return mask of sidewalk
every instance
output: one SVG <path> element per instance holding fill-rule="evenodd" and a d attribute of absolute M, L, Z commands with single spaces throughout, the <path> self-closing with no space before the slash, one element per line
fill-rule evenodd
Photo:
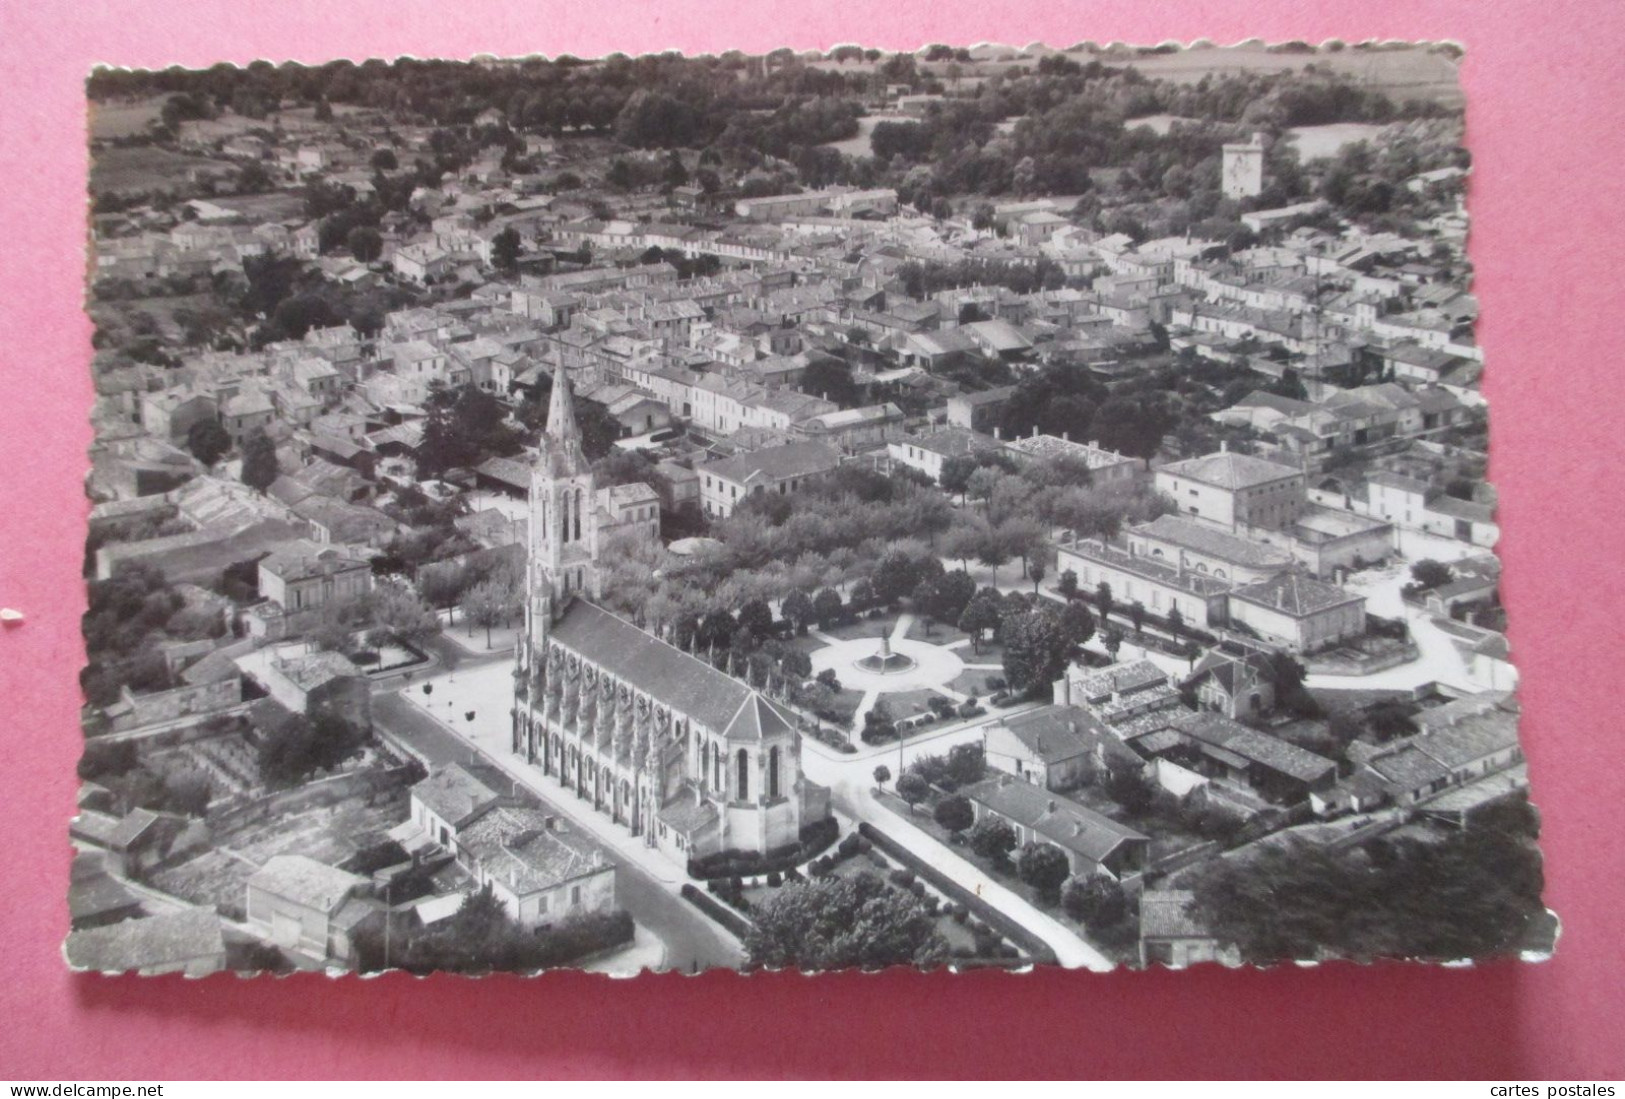
<path fill-rule="evenodd" d="M 655 936 L 641 925 L 636 925 L 633 941 L 620 949 L 579 966 L 582 971 L 607 975 L 618 979 L 638 976 L 645 970 L 660 972 L 666 968 L 667 951 L 664 944 Z"/>

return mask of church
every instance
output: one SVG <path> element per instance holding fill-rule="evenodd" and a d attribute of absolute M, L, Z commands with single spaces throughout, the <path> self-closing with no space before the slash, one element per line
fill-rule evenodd
<path fill-rule="evenodd" d="M 569 379 L 561 368 L 552 387 L 547 427 L 531 470 L 525 632 L 518 649 L 513 750 L 678 863 L 728 851 L 766 854 L 799 843 L 801 828 L 829 816 L 828 791 L 802 777 L 799 738 L 792 715 L 748 686 L 599 606 L 602 578 L 599 571 L 606 508 L 582 446 Z"/>

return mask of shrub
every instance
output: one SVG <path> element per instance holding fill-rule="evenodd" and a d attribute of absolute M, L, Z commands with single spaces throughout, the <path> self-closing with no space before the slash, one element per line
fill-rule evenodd
<path fill-rule="evenodd" d="M 766 883 L 769 888 L 778 888 L 784 883 L 781 874 L 777 871 L 772 871 L 767 874 Z"/>
<path fill-rule="evenodd" d="M 861 838 L 855 833 L 850 833 L 841 839 L 837 847 L 838 854 L 843 858 L 849 858 L 859 853 Z"/>

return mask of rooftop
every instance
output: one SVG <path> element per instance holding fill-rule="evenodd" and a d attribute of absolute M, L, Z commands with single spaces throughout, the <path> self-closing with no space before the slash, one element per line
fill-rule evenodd
<path fill-rule="evenodd" d="M 1304 473 L 1298 468 L 1232 451 L 1220 452 L 1169 464 L 1161 468 L 1159 472 L 1232 491 L 1255 487 L 1289 478 L 1302 477 Z"/>

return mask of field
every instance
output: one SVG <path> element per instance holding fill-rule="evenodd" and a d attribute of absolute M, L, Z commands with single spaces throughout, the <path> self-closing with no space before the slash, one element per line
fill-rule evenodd
<path fill-rule="evenodd" d="M 119 192 L 139 192 L 171 189 L 184 182 L 188 171 L 194 169 L 207 169 L 223 174 L 234 170 L 233 166 L 225 162 L 178 154 L 155 146 L 103 148 L 93 154 L 90 172 L 90 191 L 96 195 Z"/>
<path fill-rule="evenodd" d="M 1306 163 L 1314 160 L 1334 158 L 1345 145 L 1363 141 L 1374 141 L 1387 128 L 1379 125 L 1358 123 L 1342 123 L 1328 125 L 1297 127 L 1286 131 L 1293 137 L 1300 161 Z"/>
<path fill-rule="evenodd" d="M 88 108 L 88 132 L 91 140 L 106 140 L 138 135 L 144 133 L 150 123 L 160 118 L 164 97 L 153 97 L 148 99 L 123 103 L 89 103 Z"/>

